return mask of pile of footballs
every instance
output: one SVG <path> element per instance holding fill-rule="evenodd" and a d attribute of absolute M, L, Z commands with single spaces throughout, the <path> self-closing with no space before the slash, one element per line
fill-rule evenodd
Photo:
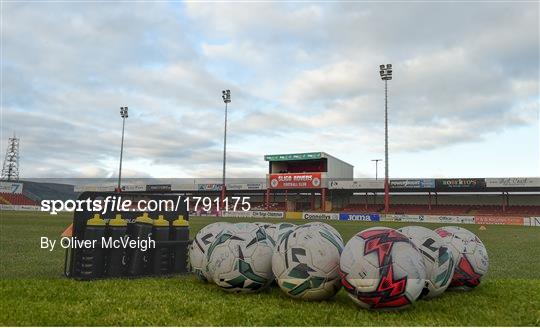
<path fill-rule="evenodd" d="M 481 240 L 473 233 L 461 227 L 444 227 L 433 230 L 418 226 L 408 226 L 397 230 L 385 227 L 374 227 L 357 233 L 345 244 L 338 231 L 327 223 L 311 222 L 299 226 L 289 223 L 270 224 L 266 223 L 235 223 L 217 222 L 206 226 L 198 232 L 189 249 L 190 269 L 203 281 L 213 282 L 226 291 L 237 292 L 258 292 L 266 288 L 274 281 L 290 297 L 306 300 L 323 300 L 333 297 L 343 286 L 351 298 L 363 308 L 374 309 L 399 309 L 407 307 L 420 298 L 429 299 L 440 295 L 448 288 L 469 290 L 479 285 L 481 279 L 487 272 L 489 263 L 487 251 Z"/>

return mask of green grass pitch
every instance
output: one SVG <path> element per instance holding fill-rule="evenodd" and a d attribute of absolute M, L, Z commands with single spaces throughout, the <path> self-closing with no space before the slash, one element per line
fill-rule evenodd
<path fill-rule="evenodd" d="M 71 221 L 71 214 L 52 216 L 42 213 L 16 212 L 0 212 L 0 325 L 32 326 L 41 325 L 97 326 L 118 325 L 126 326 L 137 325 L 182 326 L 190 325 L 221 326 L 388 326 L 440 326 L 487 326 L 540 326 L 540 228 L 513 226 L 488 226 L 486 231 L 479 231 L 478 226 L 470 225 L 464 226 L 480 236 L 487 248 L 491 259 L 489 273 L 478 288 L 469 292 L 448 292 L 436 299 L 416 302 L 411 308 L 397 312 L 366 311 L 356 306 L 343 290 L 332 300 L 320 302 L 307 302 L 289 298 L 275 286 L 259 294 L 228 294 L 212 284 L 198 282 L 193 275 L 153 278 L 129 279 L 114 279 L 84 282 L 67 279 L 62 276 L 64 250 L 58 247 L 52 252 L 40 249 L 39 237 L 57 238 Z M 355 222 L 328 222 L 339 230 L 345 241 L 360 230 L 377 225 L 396 227 L 413 224 Z M 190 227 L 192 235 L 216 218 L 192 218 Z M 430 229 L 441 225 L 425 224 Z M 303 221 L 290 221 L 298 224 Z"/>

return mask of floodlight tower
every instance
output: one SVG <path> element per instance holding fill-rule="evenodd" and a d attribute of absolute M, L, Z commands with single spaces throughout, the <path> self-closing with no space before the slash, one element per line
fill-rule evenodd
<path fill-rule="evenodd" d="M 388 149 L 388 96 L 388 81 L 392 79 L 392 64 L 380 65 L 380 74 L 381 78 L 385 83 L 385 172 L 384 191 L 385 209 L 385 213 L 389 213 L 389 172 Z"/>
<path fill-rule="evenodd" d="M 124 139 L 125 121 L 127 117 L 128 119 L 128 108 L 127 106 L 125 107 L 121 107 L 120 110 L 120 115 L 122 119 L 122 133 L 121 142 L 120 161 L 119 166 L 118 187 L 118 191 L 122 190 L 121 189 L 121 177 L 122 169 L 123 151 Z"/>
<path fill-rule="evenodd" d="M 231 95 L 230 90 L 227 89 L 222 91 L 222 98 L 225 104 L 224 128 L 224 139 L 223 160 L 222 181 L 221 196 L 223 202 L 225 200 L 226 188 L 226 153 L 227 131 L 227 119 L 228 105 L 231 101 Z"/>
<path fill-rule="evenodd" d="M 19 140 L 14 133 L 13 137 L 8 139 L 8 144 L 1 174 L 1 180 L 8 181 L 19 181 Z"/>

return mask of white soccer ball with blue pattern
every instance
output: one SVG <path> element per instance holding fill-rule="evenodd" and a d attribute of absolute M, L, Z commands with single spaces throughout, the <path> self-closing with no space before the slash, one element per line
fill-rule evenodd
<path fill-rule="evenodd" d="M 426 271 L 426 285 L 422 292 L 421 297 L 428 299 L 435 297 L 441 294 L 447 289 L 451 282 L 456 262 L 454 260 L 452 252 L 445 244 L 441 237 L 436 233 L 428 228 L 417 226 L 408 226 L 397 230 L 410 239 L 420 252 L 423 258 Z"/>
<path fill-rule="evenodd" d="M 220 234 L 216 238 L 207 251 L 207 269 L 215 283 L 223 289 L 230 292 L 257 292 L 262 290 L 268 286 L 274 279 L 271 267 L 271 263 L 273 248 L 273 242 L 267 235 L 264 228 L 254 225 L 246 225 L 238 226 L 237 224 L 234 230 L 225 230 Z"/>
<path fill-rule="evenodd" d="M 235 225 L 225 222 L 215 222 L 204 227 L 197 233 L 188 250 L 189 252 L 189 258 L 191 270 L 201 281 L 211 281 L 211 278 L 206 268 L 206 253 L 209 247 L 217 235 L 227 228 L 232 229 Z"/>
<path fill-rule="evenodd" d="M 323 300 L 334 296 L 341 287 L 339 271 L 340 254 L 343 248 L 343 242 L 322 226 L 318 225 L 302 225 L 283 236 L 275 248 L 272 258 L 272 269 L 279 287 L 290 297 L 308 300 Z"/>

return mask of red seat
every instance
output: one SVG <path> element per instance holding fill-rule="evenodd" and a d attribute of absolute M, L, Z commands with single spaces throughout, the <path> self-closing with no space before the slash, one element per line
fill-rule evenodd
<path fill-rule="evenodd" d="M 1 196 L 0 200 L 3 204 L 16 205 L 34 205 L 32 206 L 38 205 L 36 202 L 27 197 L 22 194 L 0 193 L 0 197 Z"/>

